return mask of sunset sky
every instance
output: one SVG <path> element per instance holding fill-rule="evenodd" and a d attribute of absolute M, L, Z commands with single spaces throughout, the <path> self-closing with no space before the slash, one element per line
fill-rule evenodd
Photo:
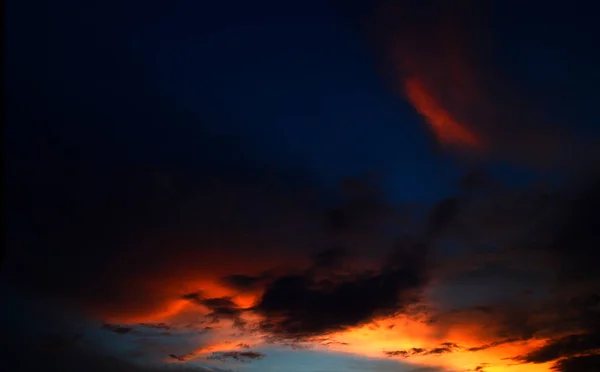
<path fill-rule="evenodd" d="M 547 2 L 466 0 L 144 1 L 9 0 L 4 3 L 4 200 L 5 248 L 0 265 L 2 361 L 9 371 L 224 372 L 600 372 L 600 125 L 600 59 L 596 13 L 577 1 L 554 5 Z"/>

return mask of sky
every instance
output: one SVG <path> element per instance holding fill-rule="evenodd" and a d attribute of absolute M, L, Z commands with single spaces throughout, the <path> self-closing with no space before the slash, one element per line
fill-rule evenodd
<path fill-rule="evenodd" d="M 5 241 L 0 270 L 3 363 L 12 371 L 223 372 L 479 372 L 600 371 L 600 299 L 599 252 L 600 155 L 598 151 L 600 108 L 600 54 L 595 47 L 598 31 L 592 6 L 581 2 L 357 0 L 256 1 L 252 2 L 8 0 L 4 11 L 3 131 Z"/>

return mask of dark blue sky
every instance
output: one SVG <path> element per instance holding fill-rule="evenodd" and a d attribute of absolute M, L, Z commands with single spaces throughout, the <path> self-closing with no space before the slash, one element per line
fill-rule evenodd
<path fill-rule="evenodd" d="M 326 2 L 313 1 L 284 5 L 271 2 L 251 6 L 192 2 L 173 5 L 152 2 L 139 6 L 105 2 L 101 6 L 62 1 L 32 13 L 33 2 L 9 3 L 12 16 L 7 23 L 6 67 L 5 71 L 8 99 L 18 100 L 31 117 L 27 125 L 35 125 L 36 130 L 19 126 L 27 138 L 43 129 L 60 141 L 102 161 L 154 163 L 197 166 L 239 161 L 261 168 L 304 169 L 320 182 L 332 187 L 340 178 L 374 172 L 384 176 L 386 189 L 395 200 L 431 201 L 440 197 L 460 173 L 453 161 L 436 155 L 427 131 L 413 109 L 393 92 L 393 87 L 381 77 L 377 59 L 360 33 L 340 11 Z M 30 139 L 19 148 L 28 147 Z"/>

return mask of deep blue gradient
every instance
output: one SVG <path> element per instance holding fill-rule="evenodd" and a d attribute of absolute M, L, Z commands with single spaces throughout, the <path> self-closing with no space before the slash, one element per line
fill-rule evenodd
<path fill-rule="evenodd" d="M 432 201 L 440 197 L 459 173 L 457 167 L 433 154 L 427 131 L 409 105 L 398 98 L 378 75 L 377 62 L 357 31 L 322 1 L 285 5 L 269 2 L 250 6 L 196 2 L 178 2 L 176 6 L 157 2 L 122 5 L 116 2 L 88 3 L 61 1 L 46 7 L 26 2 L 8 4 L 11 15 L 7 25 L 5 84 L 9 106 L 9 118 L 20 125 L 9 129 L 19 132 L 22 143 L 13 146 L 30 157 L 40 148 L 32 143 L 32 137 L 53 138 L 76 153 L 109 163 L 183 164 L 198 168 L 239 162 L 260 169 L 306 169 L 320 184 L 332 187 L 343 177 L 374 173 L 383 176 L 385 189 L 395 200 Z M 31 7 L 39 7 L 40 11 L 32 14 Z"/>

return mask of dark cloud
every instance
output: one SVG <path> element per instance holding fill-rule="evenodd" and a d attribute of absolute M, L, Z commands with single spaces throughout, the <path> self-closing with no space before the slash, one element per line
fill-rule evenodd
<path fill-rule="evenodd" d="M 581 182 L 585 182 L 582 186 L 576 187 L 562 199 L 561 208 L 562 214 L 555 221 L 554 232 L 550 249 L 560 257 L 559 271 L 560 279 L 567 285 L 574 282 L 579 284 L 598 285 L 600 275 L 591 262 L 600 257 L 597 248 L 600 243 L 600 233 L 598 229 L 599 223 L 597 217 L 600 210 L 600 172 L 593 168 L 594 173 L 586 175 Z"/>
<path fill-rule="evenodd" d="M 412 369 L 409 370 L 409 372 L 448 372 L 449 370 L 442 367 L 432 367 L 428 366 L 426 367 L 419 367 Z"/>
<path fill-rule="evenodd" d="M 193 353 L 181 354 L 174 354 L 172 353 L 167 355 L 171 358 L 181 362 L 185 362 L 197 356 L 197 353 L 191 352 Z"/>
<path fill-rule="evenodd" d="M 405 358 L 415 354 L 417 355 L 423 352 L 424 352 L 425 349 L 421 348 L 410 348 L 412 349 L 404 350 L 384 351 L 384 354 L 389 357 L 394 357 L 399 356 Z"/>
<path fill-rule="evenodd" d="M 119 335 L 131 334 L 142 335 L 145 337 L 152 336 L 168 336 L 172 335 L 171 330 L 174 330 L 173 327 L 164 323 L 140 323 L 134 326 L 127 326 L 105 323 L 101 328 L 105 330 Z"/>
<path fill-rule="evenodd" d="M 470 192 L 481 190 L 488 190 L 495 185 L 498 181 L 493 180 L 485 170 L 481 168 L 476 168 L 469 171 L 460 179 L 459 184 L 460 188 L 465 191 Z"/>
<path fill-rule="evenodd" d="M 556 360 L 565 357 L 570 357 L 588 353 L 591 352 L 598 352 L 600 349 L 600 332 L 596 333 L 579 334 L 567 336 L 549 341 L 547 344 L 525 355 L 515 358 L 515 360 L 527 363 L 543 363 Z"/>
<path fill-rule="evenodd" d="M 453 238 L 460 239 L 460 243 L 467 248 L 472 244 L 485 245 L 496 245 L 509 243 L 514 243 L 516 239 L 522 239 L 529 234 L 541 234 L 536 229 L 542 224 L 548 224 L 553 211 L 557 206 L 557 199 L 541 185 L 531 184 L 518 188 L 510 187 L 490 178 L 488 187 L 481 187 L 475 193 L 470 190 L 460 195 L 448 198 L 437 203 L 430 212 L 429 221 L 429 233 L 442 238 Z"/>
<path fill-rule="evenodd" d="M 597 355 L 579 356 L 562 359 L 558 361 L 552 366 L 552 370 L 560 372 L 594 372 L 599 370 L 600 366 L 600 354 Z"/>
<path fill-rule="evenodd" d="M 519 341 L 519 339 L 517 338 L 512 338 L 510 339 L 500 340 L 496 341 L 486 344 L 475 347 L 468 348 L 467 350 L 471 352 L 474 352 L 484 350 L 495 347 L 505 344 Z"/>
<path fill-rule="evenodd" d="M 212 323 L 219 323 L 222 318 L 234 320 L 234 327 L 241 328 L 245 327 L 246 322 L 239 317 L 245 309 L 241 309 L 230 297 L 204 298 L 202 292 L 194 292 L 182 296 L 182 298 L 190 301 L 198 305 L 205 307 L 211 312 L 206 315 L 210 318 Z"/>
<path fill-rule="evenodd" d="M 447 228 L 456 217 L 459 211 L 460 206 L 458 198 L 450 197 L 452 198 L 447 198 L 435 204 L 429 214 L 426 233 L 429 236 L 433 238 L 445 232 Z"/>
<path fill-rule="evenodd" d="M 475 352 L 499 346 L 501 345 L 518 341 L 518 339 L 507 339 L 505 340 L 501 340 L 475 347 L 470 347 L 468 348 L 452 342 L 445 342 L 434 348 L 423 348 L 417 347 L 401 350 L 384 351 L 383 353 L 388 357 L 398 357 L 407 358 L 415 356 L 428 355 L 439 355 L 460 352 Z"/>
<path fill-rule="evenodd" d="M 326 339 L 321 342 L 322 345 L 333 345 L 348 346 L 349 344 L 350 343 L 338 341 L 332 340 L 328 340 Z"/>
<path fill-rule="evenodd" d="M 315 265 L 318 267 L 324 267 L 326 268 L 335 266 L 339 264 L 341 260 L 343 260 L 348 254 L 348 252 L 342 248 L 331 248 L 322 251 L 316 254 L 314 258 Z"/>
<path fill-rule="evenodd" d="M 224 309 L 237 308 L 237 305 L 228 297 L 222 297 L 218 298 L 209 298 L 202 300 L 202 304 L 208 307 L 208 308 L 216 311 L 220 309 Z"/>
<path fill-rule="evenodd" d="M 201 292 L 193 292 L 191 293 L 187 293 L 180 297 L 183 299 L 188 300 L 197 304 L 202 304 L 203 299 L 203 293 Z"/>
<path fill-rule="evenodd" d="M 440 355 L 444 354 L 451 353 L 463 350 L 464 348 L 455 343 L 448 342 L 442 343 L 439 347 L 431 348 L 412 348 L 404 350 L 384 351 L 384 354 L 389 357 L 398 357 L 406 358 L 414 356 L 425 355 Z"/>
<path fill-rule="evenodd" d="M 140 323 L 139 326 L 142 327 L 148 328 L 165 330 L 167 331 L 171 329 L 171 326 L 167 325 L 169 324 L 161 323 Z"/>
<path fill-rule="evenodd" d="M 249 351 L 231 351 L 229 352 L 214 352 L 206 359 L 213 360 L 218 360 L 222 361 L 233 360 L 241 362 L 248 362 L 254 360 L 259 360 L 264 358 L 265 354 L 259 352 Z"/>
<path fill-rule="evenodd" d="M 235 274 L 226 276 L 221 279 L 223 283 L 232 288 L 241 292 L 251 291 L 260 288 L 264 281 L 264 278 L 251 276 L 240 274 Z"/>
<path fill-rule="evenodd" d="M 544 311 L 551 314 L 551 321 L 539 328 L 537 332 L 552 331 L 563 333 L 570 332 L 571 335 L 552 339 L 545 345 L 527 355 L 519 356 L 517 360 L 530 363 L 540 363 L 548 361 L 556 361 L 556 366 L 565 365 L 556 369 L 569 368 L 570 363 L 582 363 L 582 368 L 593 365 L 598 359 L 594 357 L 600 349 L 600 273 L 589 263 L 600 259 L 596 247 L 600 246 L 600 226 L 595 218 L 600 208 L 599 176 L 586 177 L 586 183 L 582 186 L 574 188 L 571 192 L 561 199 L 560 213 L 554 221 L 552 237 L 548 249 L 556 257 L 552 268 L 556 270 L 556 276 L 553 285 L 555 295 L 549 304 L 553 307 Z M 568 362 L 572 357 L 574 362 Z"/>
<path fill-rule="evenodd" d="M 105 329 L 111 332 L 122 335 L 127 334 L 133 332 L 133 328 L 129 327 L 122 326 L 110 324 L 104 324 L 102 329 Z"/>
<path fill-rule="evenodd" d="M 600 207 L 600 184 L 596 167 L 591 163 L 588 170 L 558 186 L 550 188 L 534 186 L 511 188 L 498 184 L 481 188 L 477 194 L 471 193 L 456 199 L 460 207 L 444 221 L 445 230 L 438 236 L 442 239 L 453 238 L 464 247 L 472 247 L 450 259 L 447 266 L 437 266 L 434 272 L 445 285 L 454 281 L 463 285 L 474 281 L 502 280 L 503 285 L 491 284 L 497 292 L 511 281 L 515 283 L 503 298 L 477 291 L 479 305 L 461 306 L 461 301 L 454 302 L 458 308 L 445 314 L 438 312 L 436 320 L 440 329 L 455 322 L 477 322 L 481 329 L 501 340 L 465 350 L 478 351 L 506 343 L 545 337 L 549 343 L 525 355 L 515 356 L 515 360 L 524 363 L 539 363 L 554 362 L 556 371 L 572 363 L 592 364 L 598 359 L 594 357 L 600 349 L 600 276 L 592 263 L 600 259 L 596 247 L 600 246 L 600 226 L 596 217 Z M 411 356 L 416 351 L 399 351 L 398 356 Z M 482 254 L 486 246 L 491 247 L 486 254 Z M 443 201 L 438 208 L 444 209 Z"/>
<path fill-rule="evenodd" d="M 211 310 L 211 313 L 208 315 L 217 319 L 220 317 L 238 319 L 239 322 L 244 322 L 239 319 L 239 316 L 243 310 L 238 307 L 230 298 L 226 297 L 220 298 L 211 298 L 202 300 L 202 304 Z"/>
<path fill-rule="evenodd" d="M 475 372 L 485 372 L 485 368 L 491 365 L 488 363 L 484 363 L 477 366 L 472 370 Z"/>
<path fill-rule="evenodd" d="M 427 282 L 426 260 L 428 247 L 418 244 L 409 247 L 400 246 L 380 269 L 346 274 L 328 279 L 317 278 L 312 275 L 312 271 L 303 274 L 287 275 L 276 278 L 266 289 L 254 310 L 265 317 L 263 324 L 264 330 L 286 337 L 306 337 L 339 330 L 368 322 L 379 316 L 392 315 L 402 310 L 405 306 L 418 300 L 418 292 Z"/>

